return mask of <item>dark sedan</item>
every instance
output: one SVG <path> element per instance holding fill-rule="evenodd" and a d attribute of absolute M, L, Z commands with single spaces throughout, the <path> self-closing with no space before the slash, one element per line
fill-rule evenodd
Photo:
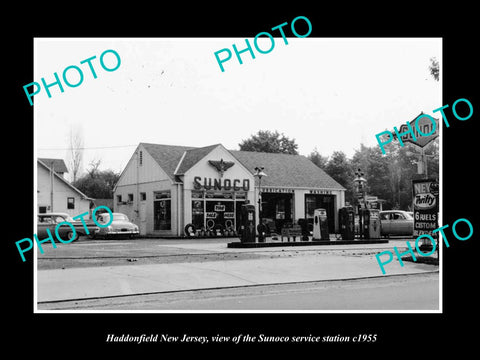
<path fill-rule="evenodd" d="M 73 220 L 69 214 L 65 213 L 47 213 L 43 214 L 38 214 L 37 219 L 37 231 L 36 233 L 39 240 L 42 240 L 48 237 L 47 230 L 48 228 L 53 238 L 56 240 L 55 229 L 58 224 L 64 222 L 69 222 L 74 226 L 76 234 L 75 235 L 71 227 L 67 225 L 63 225 L 58 228 L 58 236 L 65 241 L 75 241 L 81 236 L 88 235 L 81 220 Z M 85 220 L 86 226 L 90 234 L 96 233 L 99 229 L 92 220 Z"/>

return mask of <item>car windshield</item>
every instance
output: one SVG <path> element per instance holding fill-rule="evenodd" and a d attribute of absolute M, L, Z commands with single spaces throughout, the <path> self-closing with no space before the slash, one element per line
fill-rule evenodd
<path fill-rule="evenodd" d="M 406 219 L 412 220 L 413 218 L 412 214 L 408 212 L 406 212 L 405 214 L 404 212 Z"/>
<path fill-rule="evenodd" d="M 51 217 L 49 215 L 48 217 L 44 216 L 38 216 L 38 223 L 46 224 L 50 224 L 54 222 L 53 221 Z"/>
<path fill-rule="evenodd" d="M 43 215 L 38 216 L 38 222 L 41 223 L 49 223 L 47 224 L 55 223 L 59 223 L 67 221 L 68 222 L 74 222 L 74 220 L 67 214 L 61 214 L 55 215 L 57 214 L 53 214 L 51 215 Z"/>

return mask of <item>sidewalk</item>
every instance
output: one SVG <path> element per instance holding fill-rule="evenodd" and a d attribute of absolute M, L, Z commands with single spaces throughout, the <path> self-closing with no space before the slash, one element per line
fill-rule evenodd
<path fill-rule="evenodd" d="M 114 266 L 47 270 L 37 271 L 37 301 L 41 302 L 139 294 L 188 290 L 298 282 L 379 277 L 400 274 L 408 274 L 438 271 L 438 266 L 407 262 L 401 267 L 398 261 L 393 261 L 386 266 L 387 275 L 382 274 L 374 255 L 364 256 L 345 256 L 330 254 L 313 253 L 294 257 L 180 263 Z M 185 244 L 186 247 L 197 247 L 193 244 Z M 217 246 L 207 246 L 211 249 Z"/>

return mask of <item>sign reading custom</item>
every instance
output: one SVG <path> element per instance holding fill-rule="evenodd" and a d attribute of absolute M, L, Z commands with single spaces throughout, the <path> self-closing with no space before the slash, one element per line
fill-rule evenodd
<path fill-rule="evenodd" d="M 250 187 L 250 183 L 249 179 L 242 179 L 244 180 L 236 179 L 221 179 L 203 178 L 203 184 L 202 182 L 202 178 L 197 175 L 194 179 L 194 189 L 199 190 L 199 189 L 210 190 L 226 190 L 241 191 L 239 190 L 249 191 Z"/>
<path fill-rule="evenodd" d="M 433 235 L 433 230 L 438 229 L 438 204 L 439 186 L 437 181 L 433 179 L 424 179 L 420 180 L 412 180 L 413 196 L 414 220 L 414 236 L 417 236 L 425 234 Z"/>

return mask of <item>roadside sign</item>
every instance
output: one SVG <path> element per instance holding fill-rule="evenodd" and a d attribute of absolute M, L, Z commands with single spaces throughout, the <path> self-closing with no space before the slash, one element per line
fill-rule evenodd
<path fill-rule="evenodd" d="M 414 231 L 413 235 L 416 237 L 423 234 L 428 234 L 435 238 L 437 237 L 432 231 L 438 228 L 438 212 L 439 208 L 438 201 L 438 182 L 434 179 L 424 179 L 420 180 L 412 180 L 413 199 L 414 221 Z"/>
<path fill-rule="evenodd" d="M 411 128 L 415 135 L 416 141 L 413 138 L 411 133 L 408 133 L 402 136 L 401 137 L 402 142 L 405 143 L 409 142 L 422 148 L 439 136 L 439 129 L 440 125 L 438 119 L 433 118 L 435 122 L 435 127 L 429 117 L 425 116 L 424 117 L 422 113 L 413 120 L 410 123 Z M 399 133 L 407 132 L 409 129 L 407 124 L 402 124 L 398 130 Z M 396 137 L 395 131 L 392 136 Z M 427 136 L 421 134 L 423 134 L 430 134 Z"/>

